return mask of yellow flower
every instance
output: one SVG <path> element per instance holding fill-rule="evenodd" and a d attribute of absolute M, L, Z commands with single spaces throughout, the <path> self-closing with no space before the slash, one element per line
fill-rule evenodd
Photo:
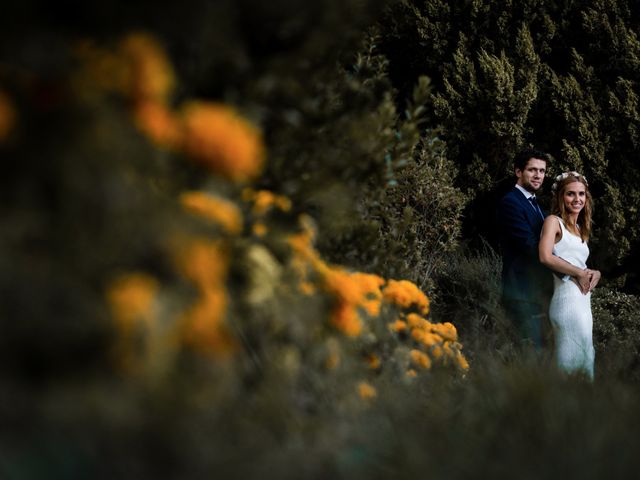
<path fill-rule="evenodd" d="M 128 69 L 128 76 L 126 80 L 126 87 L 129 94 L 135 101 L 165 101 L 172 92 L 175 84 L 175 78 L 172 66 L 164 51 L 156 39 L 149 35 L 142 33 L 134 33 L 125 37 L 121 42 L 119 51 L 127 63 Z"/>
<path fill-rule="evenodd" d="M 431 368 L 432 363 L 430 358 L 423 352 L 416 349 L 410 350 L 410 357 L 412 362 L 416 365 L 424 369 L 428 369 Z"/>
<path fill-rule="evenodd" d="M 414 378 L 417 376 L 417 373 L 415 369 L 409 369 L 408 371 L 407 369 L 406 375 L 407 377 Z"/>
<path fill-rule="evenodd" d="M 181 193 L 179 200 L 182 206 L 190 213 L 213 222 L 223 227 L 225 231 L 231 234 L 237 234 L 241 233 L 243 225 L 242 215 L 239 208 L 233 203 L 218 197 L 199 191 L 189 191 Z"/>
<path fill-rule="evenodd" d="M 406 280 L 390 280 L 382 292 L 385 300 L 390 303 L 395 304 L 403 308 L 408 308 L 414 305 L 422 315 L 427 315 L 429 311 L 429 300 L 425 294 L 414 284 Z"/>
<path fill-rule="evenodd" d="M 0 143 L 7 139 L 14 125 L 16 116 L 15 110 L 12 103 L 7 95 L 0 89 Z"/>
<path fill-rule="evenodd" d="M 240 182 L 252 179 L 261 173 L 265 157 L 265 152 L 260 131 L 229 107 L 214 103 L 193 101 L 184 106 L 182 113 L 184 133 L 182 146 L 185 153 L 193 159 L 206 167 L 213 172 L 235 181 Z"/>
<path fill-rule="evenodd" d="M 367 400 L 374 398 L 378 395 L 375 387 L 366 382 L 360 382 L 358 385 L 358 394 L 362 399 Z"/>

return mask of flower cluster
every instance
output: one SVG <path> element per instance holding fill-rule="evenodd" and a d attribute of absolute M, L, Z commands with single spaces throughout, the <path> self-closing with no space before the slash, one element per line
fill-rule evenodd
<path fill-rule="evenodd" d="M 309 327 L 322 346 L 319 361 L 327 372 L 356 365 L 369 380 L 355 384 L 360 399 L 371 400 L 377 396 L 374 376 L 401 367 L 410 379 L 437 364 L 464 370 L 469 369 L 455 327 L 450 323 L 434 323 L 428 320 L 430 301 L 417 285 L 406 280 L 386 279 L 374 274 L 354 271 L 326 262 L 314 246 L 316 231 L 311 217 L 301 215 L 297 233 L 267 228 L 268 222 L 293 209 L 288 198 L 270 191 L 245 187 L 240 194 L 240 203 L 200 190 L 188 190 L 179 194 L 178 201 L 185 212 L 221 227 L 212 238 L 180 231 L 170 237 L 167 242 L 182 295 L 171 296 L 171 289 L 154 277 L 144 274 L 130 274 L 115 280 L 107 290 L 106 295 L 119 333 L 118 353 L 123 361 L 140 364 L 137 335 L 142 331 L 145 357 L 167 358 L 184 348 L 211 357 L 220 358 L 240 351 L 248 337 L 242 332 L 242 343 L 230 327 L 238 311 L 268 307 L 279 313 L 281 296 L 300 296 L 303 302 L 318 305 L 318 322 Z M 109 77 L 98 82 L 99 88 L 120 94 L 129 99 L 133 122 L 157 146 L 179 153 L 231 181 L 244 183 L 256 177 L 261 171 L 265 154 L 260 132 L 230 107 L 209 102 L 189 101 L 175 111 L 169 103 L 176 81 L 170 63 L 157 43 L 149 36 L 133 35 L 125 38 L 115 52 L 93 48 L 86 51 L 89 72 Z M 236 273 L 244 280 L 233 286 L 229 283 L 238 279 Z M 250 236 L 244 224 L 252 226 Z"/>
<path fill-rule="evenodd" d="M 78 53 L 84 64 L 84 69 L 78 74 L 75 82 L 78 89 L 94 96 L 101 91 L 121 93 L 130 100 L 133 119 L 139 130 L 158 146 L 181 153 L 212 172 L 236 182 L 244 182 L 255 178 L 262 170 L 265 157 L 265 150 L 260 130 L 227 105 L 211 102 L 191 100 L 175 111 L 169 103 L 175 84 L 175 75 L 169 60 L 157 41 L 151 36 L 139 32 L 123 37 L 115 51 L 98 48 L 87 42 L 79 46 Z"/>
<path fill-rule="evenodd" d="M 464 370 L 469 368 L 468 362 L 461 351 L 462 346 L 458 341 L 457 331 L 452 323 L 432 323 L 426 319 L 430 309 L 429 299 L 414 283 L 404 280 L 386 280 L 378 276 L 359 272 L 349 272 L 340 267 L 329 265 L 323 261 L 312 245 L 315 233 L 307 219 L 302 224 L 302 232 L 289 237 L 289 244 L 293 251 L 292 265 L 301 277 L 300 288 L 304 293 L 313 294 L 320 289 L 330 294 L 335 301 L 329 324 L 347 337 L 358 337 L 363 333 L 368 322 L 374 321 L 381 316 L 384 305 L 400 310 L 400 317 L 388 325 L 389 329 L 396 334 L 400 340 L 405 340 L 411 343 L 410 360 L 411 364 L 421 369 L 429 369 L 434 361 Z M 381 365 L 380 357 L 371 352 L 366 355 L 366 361 L 370 368 L 379 369 Z M 416 372 L 411 368 L 406 374 L 413 376 Z"/>
<path fill-rule="evenodd" d="M 559 183 L 568 178 L 573 177 L 577 179 L 583 179 L 584 183 L 588 185 L 587 179 L 577 171 L 571 171 L 569 172 L 564 172 L 556 176 L 551 188 L 554 193 L 557 189 Z"/>
<path fill-rule="evenodd" d="M 251 205 L 251 213 L 254 218 L 252 226 L 252 232 L 258 237 L 263 237 L 267 234 L 268 230 L 266 222 L 266 217 L 268 213 L 274 211 L 285 212 L 289 212 L 292 206 L 290 199 L 286 197 L 267 190 L 255 190 L 251 188 L 245 188 L 242 192 L 242 200 Z"/>
<path fill-rule="evenodd" d="M 236 342 L 224 320 L 229 300 L 227 294 L 225 286 L 230 259 L 223 242 L 195 238 L 178 241 L 175 256 L 178 269 L 196 288 L 199 295 L 195 302 L 181 316 L 178 322 L 179 333 L 184 342 L 203 354 L 218 356 L 228 354 L 236 350 Z"/>

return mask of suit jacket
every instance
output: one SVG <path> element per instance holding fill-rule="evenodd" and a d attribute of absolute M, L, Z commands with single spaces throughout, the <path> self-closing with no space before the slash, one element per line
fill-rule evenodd
<path fill-rule="evenodd" d="M 520 190 L 514 186 L 499 202 L 497 212 L 498 225 L 503 264 L 502 273 L 503 296 L 504 300 L 519 301 L 527 301 L 537 303 L 545 303 L 552 290 L 552 272 L 539 262 L 538 245 L 543 223 L 543 219 Z"/>

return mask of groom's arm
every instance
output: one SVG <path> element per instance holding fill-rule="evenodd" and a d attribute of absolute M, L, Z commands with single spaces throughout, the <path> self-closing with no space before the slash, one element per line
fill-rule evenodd
<path fill-rule="evenodd" d="M 538 257 L 538 247 L 539 237 L 533 230 L 521 205 L 515 199 L 508 197 L 504 197 L 498 206 L 497 215 L 498 222 L 504 238 L 514 247 L 519 251 L 529 256 L 534 257 Z"/>

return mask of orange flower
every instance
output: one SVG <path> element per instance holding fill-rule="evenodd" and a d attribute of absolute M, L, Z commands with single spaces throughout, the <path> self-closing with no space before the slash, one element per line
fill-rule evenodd
<path fill-rule="evenodd" d="M 180 242 L 176 255 L 177 264 L 181 273 L 195 284 L 198 289 L 200 296 L 190 308 L 181 316 L 180 321 L 182 337 L 185 343 L 201 353 L 214 356 L 227 355 L 237 349 L 237 343 L 224 322 L 227 309 L 228 297 L 224 284 L 228 268 L 229 260 L 220 242 L 213 242 L 197 238 Z"/>
<path fill-rule="evenodd" d="M 193 282 L 202 291 L 212 288 L 218 288 L 224 281 L 228 267 L 229 260 L 220 242 L 211 241 L 202 239 L 192 239 L 181 243 L 176 253 L 177 266 L 182 274 Z"/>
<path fill-rule="evenodd" d="M 417 373 L 415 369 L 409 369 L 408 371 L 407 369 L 406 375 L 407 377 L 414 378 L 417 376 Z"/>
<path fill-rule="evenodd" d="M 353 337 L 360 335 L 362 328 L 362 323 L 354 306 L 354 305 L 344 302 L 340 302 L 333 310 L 331 318 L 331 322 L 336 329 L 348 336 Z"/>
<path fill-rule="evenodd" d="M 423 369 L 427 369 L 431 368 L 432 363 L 430 358 L 423 352 L 419 350 L 414 349 L 410 351 L 410 357 L 412 362 Z"/>
<path fill-rule="evenodd" d="M 453 341 L 457 341 L 457 332 L 455 326 L 448 322 L 444 322 L 446 323 L 432 324 L 431 327 L 432 331 L 437 334 L 441 336 L 444 340 Z"/>
<path fill-rule="evenodd" d="M 377 316 L 380 310 L 380 299 L 382 295 L 379 287 L 384 283 L 383 279 L 375 275 L 360 273 L 351 273 L 336 267 L 327 267 L 324 271 L 323 276 L 324 286 L 326 290 L 336 296 L 337 305 L 333 313 L 333 323 L 337 328 L 350 336 L 359 335 L 361 328 L 361 323 L 357 309 L 362 308 L 370 315 Z M 352 327 L 347 334 L 346 324 Z"/>
<path fill-rule="evenodd" d="M 390 280 L 383 291 L 384 298 L 387 302 L 398 305 L 403 308 L 407 308 L 414 306 L 424 315 L 428 314 L 429 310 L 429 300 L 425 294 L 414 284 L 406 280 Z"/>
<path fill-rule="evenodd" d="M 424 330 L 428 331 L 432 324 L 425 319 L 419 315 L 414 313 L 407 314 L 407 322 L 410 327 L 415 328 L 420 328 Z"/>
<path fill-rule="evenodd" d="M 259 237 L 263 237 L 267 234 L 268 230 L 267 226 L 264 223 L 260 222 L 256 222 L 252 227 L 252 231 L 255 236 Z"/>
<path fill-rule="evenodd" d="M 253 213 L 257 215 L 264 215 L 270 208 L 275 207 L 285 212 L 289 211 L 291 208 L 291 202 L 286 196 L 279 195 L 267 190 L 260 190 L 256 191 L 252 189 L 248 188 L 242 191 L 243 200 L 250 202 L 253 202 Z"/>
<path fill-rule="evenodd" d="M 223 227 L 226 232 L 233 234 L 237 234 L 241 233 L 243 225 L 242 215 L 239 208 L 233 203 L 218 197 L 199 191 L 188 191 L 181 194 L 179 200 L 182 206 L 189 212 L 197 216 L 211 221 Z"/>
<path fill-rule="evenodd" d="M 358 394 L 362 399 L 367 400 L 374 398 L 378 395 L 375 387 L 366 382 L 360 382 L 358 385 Z"/>
<path fill-rule="evenodd" d="M 406 322 L 399 319 L 398 318 L 395 322 L 391 323 L 388 324 L 390 330 L 397 332 L 406 331 L 408 327 Z"/>
<path fill-rule="evenodd" d="M 376 370 L 380 368 L 381 364 L 381 362 L 380 357 L 374 354 L 369 354 L 367 357 L 367 363 L 370 369 Z"/>
<path fill-rule="evenodd" d="M 0 143 L 7 139 L 9 134 L 12 129 L 15 122 L 16 115 L 15 110 L 8 96 L 0 89 Z"/>
<path fill-rule="evenodd" d="M 261 135 L 258 129 L 236 113 L 233 109 L 220 104 L 194 101 L 184 107 L 182 113 L 184 130 L 183 149 L 186 154 L 212 171 L 235 181 L 241 182 L 254 178 L 261 172 L 265 157 L 265 152 Z"/>
<path fill-rule="evenodd" d="M 126 81 L 126 88 L 131 97 L 136 101 L 165 101 L 173 91 L 175 80 L 173 69 L 164 51 L 156 39 L 149 35 L 142 33 L 133 33 L 124 38 L 120 45 L 120 52 L 128 66 L 128 77 Z"/>
<path fill-rule="evenodd" d="M 223 288 L 205 290 L 196 302 L 185 314 L 181 319 L 182 332 L 185 343 L 201 353 L 214 356 L 225 356 L 237 350 L 237 343 L 223 321 L 227 306 L 227 295 Z"/>
<path fill-rule="evenodd" d="M 165 104 L 154 101 L 142 101 L 135 105 L 133 111 L 134 120 L 138 128 L 153 142 L 159 146 L 167 148 L 175 148 L 181 142 L 181 130 L 179 122 L 174 113 L 167 108 Z"/>
<path fill-rule="evenodd" d="M 152 307 L 159 285 L 156 279 L 144 273 L 134 273 L 124 275 L 114 280 L 107 288 L 106 297 L 113 315 L 122 334 L 129 335 L 133 330 L 137 322 L 143 322 L 149 327 L 152 320 Z"/>

